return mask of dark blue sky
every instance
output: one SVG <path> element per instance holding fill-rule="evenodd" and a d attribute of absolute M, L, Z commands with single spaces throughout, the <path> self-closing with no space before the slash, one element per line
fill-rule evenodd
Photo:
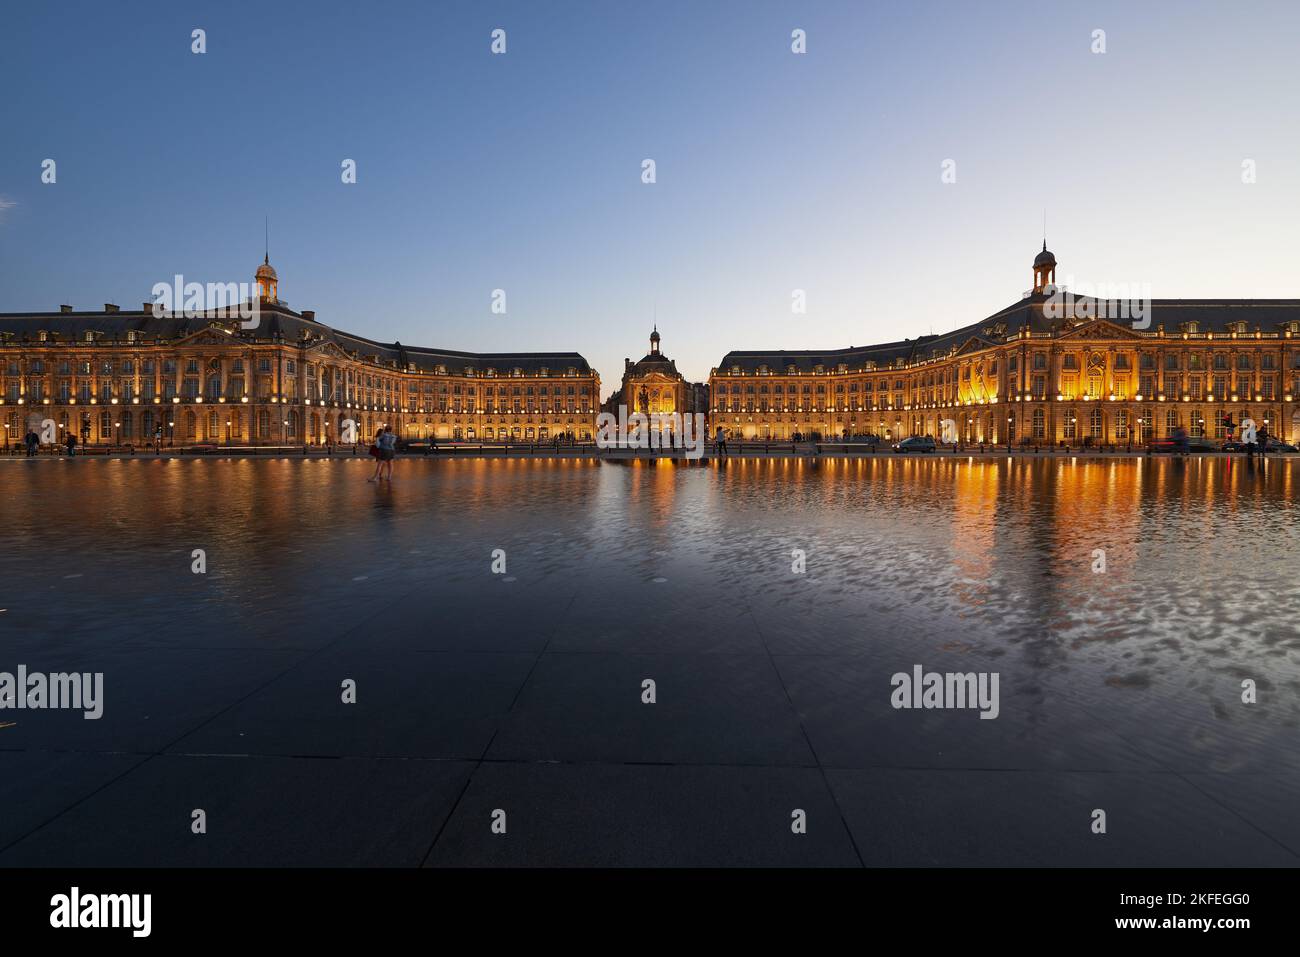
<path fill-rule="evenodd" d="M 1300 23 L 1297 3 L 622 3 L 64 3 L 7 5 L 0 68 L 0 312 L 139 303 L 176 272 L 199 282 L 248 280 L 261 258 L 264 215 L 284 299 L 325 322 L 380 339 L 468 350 L 581 350 L 614 389 L 624 356 L 640 357 L 656 317 L 666 351 L 691 378 L 703 378 L 729 348 L 832 348 L 953 329 L 1014 301 L 1028 285 L 1045 213 L 1061 280 L 1149 284 L 1153 296 L 1295 296 L 1300 290 L 1293 228 L 1300 210 L 1300 88 L 1292 45 Z M 807 30 L 808 54 L 790 53 L 791 29 Z M 508 53 L 490 54 L 490 31 L 507 30 Z M 190 53 L 192 29 L 207 30 L 207 54 Z M 341 184 L 340 163 L 357 160 L 358 184 Z M 44 158 L 57 160 L 57 184 L 39 182 Z M 658 183 L 641 183 L 642 159 L 656 160 Z M 495 288 L 507 291 L 507 315 L 489 311 Z M 807 314 L 791 314 L 792 290 L 806 290 Z M 1106 30 L 1107 53 L 1090 53 L 1092 30 Z M 943 160 L 956 160 L 957 183 L 940 182 Z M 1245 159 L 1256 161 L 1258 183 L 1241 183 Z"/>

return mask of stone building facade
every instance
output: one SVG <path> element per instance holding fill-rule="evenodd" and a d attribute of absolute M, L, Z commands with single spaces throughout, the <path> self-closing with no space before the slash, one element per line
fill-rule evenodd
<path fill-rule="evenodd" d="M 888 441 L 915 435 L 955 435 L 966 443 L 1120 444 L 1173 435 L 1178 430 L 1212 439 L 1229 439 L 1230 424 L 1248 416 L 1272 435 L 1293 441 L 1300 438 L 1300 300 L 1154 300 L 1144 303 L 1071 296 L 1055 283 L 1056 259 L 1044 246 L 1033 263 L 1034 286 L 1022 299 L 984 319 L 947 334 L 839 350 L 729 352 L 711 372 L 711 429 L 722 425 L 734 439 L 790 438 L 795 433 L 833 438 L 872 435 Z"/>
<path fill-rule="evenodd" d="M 0 413 L 9 443 L 20 442 L 25 432 L 51 419 L 59 442 L 72 430 L 84 444 L 222 444 L 257 445 L 338 443 L 350 419 L 363 441 L 388 424 L 406 439 L 545 442 L 560 436 L 592 440 L 599 403 L 600 379 L 578 352 L 481 354 L 383 343 L 325 326 L 312 311 L 296 312 L 278 297 L 278 277 L 268 258 L 256 271 L 257 322 L 248 329 L 232 308 L 155 316 L 154 303 L 146 302 L 139 311 L 126 311 L 111 303 L 91 313 L 63 306 L 58 313 L 0 314 Z"/>

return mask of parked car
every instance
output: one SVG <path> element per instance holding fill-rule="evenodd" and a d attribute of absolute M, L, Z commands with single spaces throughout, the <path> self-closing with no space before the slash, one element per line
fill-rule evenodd
<path fill-rule="evenodd" d="M 426 439 L 399 439 L 397 446 L 398 451 L 405 453 L 428 453 L 431 447 L 430 442 Z"/>
<path fill-rule="evenodd" d="M 935 440 L 929 437 L 913 436 L 896 443 L 892 447 L 895 453 L 914 452 L 934 452 L 936 448 Z"/>
<path fill-rule="evenodd" d="M 1270 453 L 1293 453 L 1297 451 L 1296 446 L 1270 436 L 1267 440 L 1266 451 Z M 1259 450 L 1256 446 L 1236 440 L 1229 440 L 1223 444 L 1222 449 L 1226 452 L 1253 452 Z"/>

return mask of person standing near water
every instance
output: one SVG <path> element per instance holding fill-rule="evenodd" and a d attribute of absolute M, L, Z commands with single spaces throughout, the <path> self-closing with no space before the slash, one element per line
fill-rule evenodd
<path fill-rule="evenodd" d="M 397 437 L 390 427 L 386 426 L 378 437 L 377 443 L 380 449 L 380 465 L 383 469 L 386 477 L 391 483 L 392 479 L 393 462 L 395 458 Z"/>

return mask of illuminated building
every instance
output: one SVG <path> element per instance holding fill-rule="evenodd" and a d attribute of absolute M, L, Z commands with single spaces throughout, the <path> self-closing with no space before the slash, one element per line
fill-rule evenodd
<path fill-rule="evenodd" d="M 310 311 L 296 312 L 278 297 L 278 277 L 267 256 L 256 272 L 257 322 L 246 330 L 234 308 L 155 317 L 153 302 L 129 312 L 107 303 L 102 311 L 84 312 L 63 305 L 58 313 L 0 314 L 0 411 L 11 444 L 46 419 L 55 421 L 60 442 L 71 429 L 84 444 L 150 444 L 159 433 L 167 443 L 316 444 L 339 441 L 345 420 L 354 420 L 364 441 L 385 423 L 407 439 L 550 441 L 558 435 L 591 440 L 599 403 L 600 377 L 578 353 L 479 354 L 378 342 L 326 326 Z"/>
<path fill-rule="evenodd" d="M 708 412 L 707 388 L 703 383 L 689 383 L 677 369 L 674 361 L 666 357 L 661 350 L 661 337 L 655 326 L 650 337 L 650 351 L 636 363 L 626 358 L 621 386 L 604 405 L 606 411 L 617 416 L 620 405 L 625 405 L 629 413 L 662 414 Z"/>
<path fill-rule="evenodd" d="M 710 427 L 724 426 L 733 437 L 788 439 L 795 433 L 833 438 L 867 434 L 890 440 L 915 435 L 942 436 L 944 419 L 951 420 L 966 443 L 1119 444 L 1172 435 L 1181 428 L 1192 436 L 1226 439 L 1225 417 L 1237 423 L 1248 416 L 1273 436 L 1300 439 L 1300 300 L 1151 300 L 1140 317 L 1142 304 L 1072 296 L 1055 282 L 1056 259 L 1044 246 L 1033 263 L 1034 286 L 1022 299 L 983 320 L 947 333 L 879 345 L 824 351 L 732 351 L 710 373 Z"/>

